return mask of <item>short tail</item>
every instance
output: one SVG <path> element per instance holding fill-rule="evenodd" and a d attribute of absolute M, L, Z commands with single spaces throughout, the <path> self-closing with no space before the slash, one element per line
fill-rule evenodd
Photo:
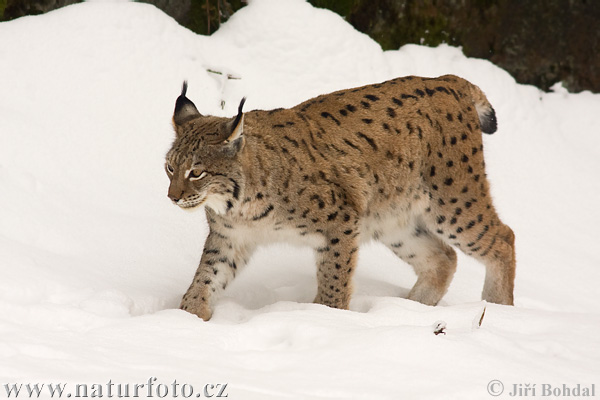
<path fill-rule="evenodd" d="M 480 122 L 482 132 L 489 134 L 493 134 L 497 129 L 497 121 L 495 111 L 480 88 L 475 85 L 471 84 L 470 87 L 470 94 L 478 114 Z"/>

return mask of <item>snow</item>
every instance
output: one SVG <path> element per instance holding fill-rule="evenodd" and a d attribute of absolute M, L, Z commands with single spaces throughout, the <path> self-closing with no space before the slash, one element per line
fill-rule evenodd
<path fill-rule="evenodd" d="M 64 383 L 74 398 L 76 384 L 146 384 L 139 397 L 148 397 L 148 379 L 174 394 L 171 382 L 191 385 L 204 398 L 205 384 L 228 384 L 225 393 L 236 399 L 429 399 L 486 399 L 489 381 L 497 379 L 505 385 L 504 399 L 515 384 L 543 384 L 600 386 L 600 305 L 595 300 L 600 274 L 597 240 L 600 157 L 600 94 L 569 94 L 558 84 L 550 94 L 516 83 L 509 74 L 487 61 L 466 58 L 459 49 L 444 45 L 434 49 L 413 45 L 386 52 L 331 11 L 317 9 L 300 0 L 253 0 L 210 37 L 195 35 L 152 6 L 121 1 L 96 1 L 70 6 L 42 16 L 28 17 L 0 24 L 0 342 L 0 397 L 7 396 L 5 383 Z M 497 111 L 500 131 L 484 138 L 488 173 L 497 209 L 517 235 L 517 275 L 514 308 L 480 302 L 484 271 L 476 261 L 460 254 L 458 272 L 439 307 L 428 307 L 404 299 L 416 278 L 412 270 L 379 244 L 362 247 L 350 312 L 309 304 L 316 292 L 314 259 L 310 250 L 276 246 L 261 249 L 221 298 L 209 323 L 176 309 L 194 273 L 208 229 L 202 212 L 183 212 L 167 200 L 168 179 L 163 171 L 164 156 L 174 136 L 169 120 L 183 79 L 189 79 L 189 96 L 204 114 L 232 116 L 241 97 L 248 96 L 246 109 L 288 107 L 321 93 L 407 75 L 438 76 L 451 72 L 479 84 Z M 446 322 L 445 334 L 433 335 L 436 322 Z M 242 78 L 228 79 L 205 70 L 211 69 Z"/>

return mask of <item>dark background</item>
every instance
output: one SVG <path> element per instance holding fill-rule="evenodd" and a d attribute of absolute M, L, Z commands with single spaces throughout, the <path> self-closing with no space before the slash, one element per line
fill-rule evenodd
<path fill-rule="evenodd" d="M 519 83 L 532 84 L 546 91 L 559 80 L 572 93 L 587 89 L 600 94 L 600 0 L 307 0 L 315 6 L 330 9 L 343 17 L 358 30 L 367 34 L 379 43 L 383 49 L 396 49 L 408 43 L 436 46 L 443 43 L 461 47 L 467 56 L 488 59 L 509 72 Z M 247 4 L 241 0 L 143 0 L 142 2 L 154 4 L 186 27 L 199 34 L 211 34 L 236 11 Z M 41 14 L 82 0 L 0 0 L 0 20 L 9 20 L 23 16 Z"/>

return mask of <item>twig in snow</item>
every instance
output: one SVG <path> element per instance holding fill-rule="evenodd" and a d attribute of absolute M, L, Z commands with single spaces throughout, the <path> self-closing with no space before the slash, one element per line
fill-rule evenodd
<path fill-rule="evenodd" d="M 483 311 L 480 318 L 478 325 L 481 326 L 485 315 L 486 307 L 484 307 Z"/>
<path fill-rule="evenodd" d="M 224 95 L 226 86 L 228 80 L 239 80 L 242 78 L 240 77 L 229 73 L 225 73 L 211 68 L 206 68 L 206 71 L 213 74 L 221 76 L 219 77 L 221 78 L 216 78 L 220 81 L 221 91 L 221 101 L 220 103 L 221 109 L 224 109 L 225 105 Z"/>
<path fill-rule="evenodd" d="M 225 75 L 223 72 L 218 71 L 210 69 L 206 69 L 207 72 L 219 75 Z M 238 80 L 242 78 L 240 77 L 238 77 L 231 74 L 226 74 L 226 77 L 228 79 Z"/>
<path fill-rule="evenodd" d="M 436 336 L 440 334 L 442 334 L 446 335 L 445 328 L 446 330 L 446 322 L 444 321 L 436 321 L 433 325 L 434 330 L 433 331 L 433 332 Z"/>

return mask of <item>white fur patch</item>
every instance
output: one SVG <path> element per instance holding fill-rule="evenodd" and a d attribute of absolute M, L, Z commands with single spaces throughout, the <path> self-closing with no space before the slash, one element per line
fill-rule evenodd
<path fill-rule="evenodd" d="M 216 194 L 210 194 L 206 199 L 204 203 L 205 206 L 211 208 L 215 213 L 220 214 L 225 214 L 227 210 L 227 199 L 225 196 Z"/>
<path fill-rule="evenodd" d="M 324 236 L 320 234 L 312 234 L 300 235 L 299 229 L 286 228 L 275 230 L 274 225 L 257 225 L 251 226 L 237 225 L 235 231 L 231 234 L 235 239 L 241 243 L 246 243 L 252 246 L 265 245 L 276 243 L 284 243 L 300 247 L 307 247 L 315 248 L 325 246 L 326 242 Z"/>

